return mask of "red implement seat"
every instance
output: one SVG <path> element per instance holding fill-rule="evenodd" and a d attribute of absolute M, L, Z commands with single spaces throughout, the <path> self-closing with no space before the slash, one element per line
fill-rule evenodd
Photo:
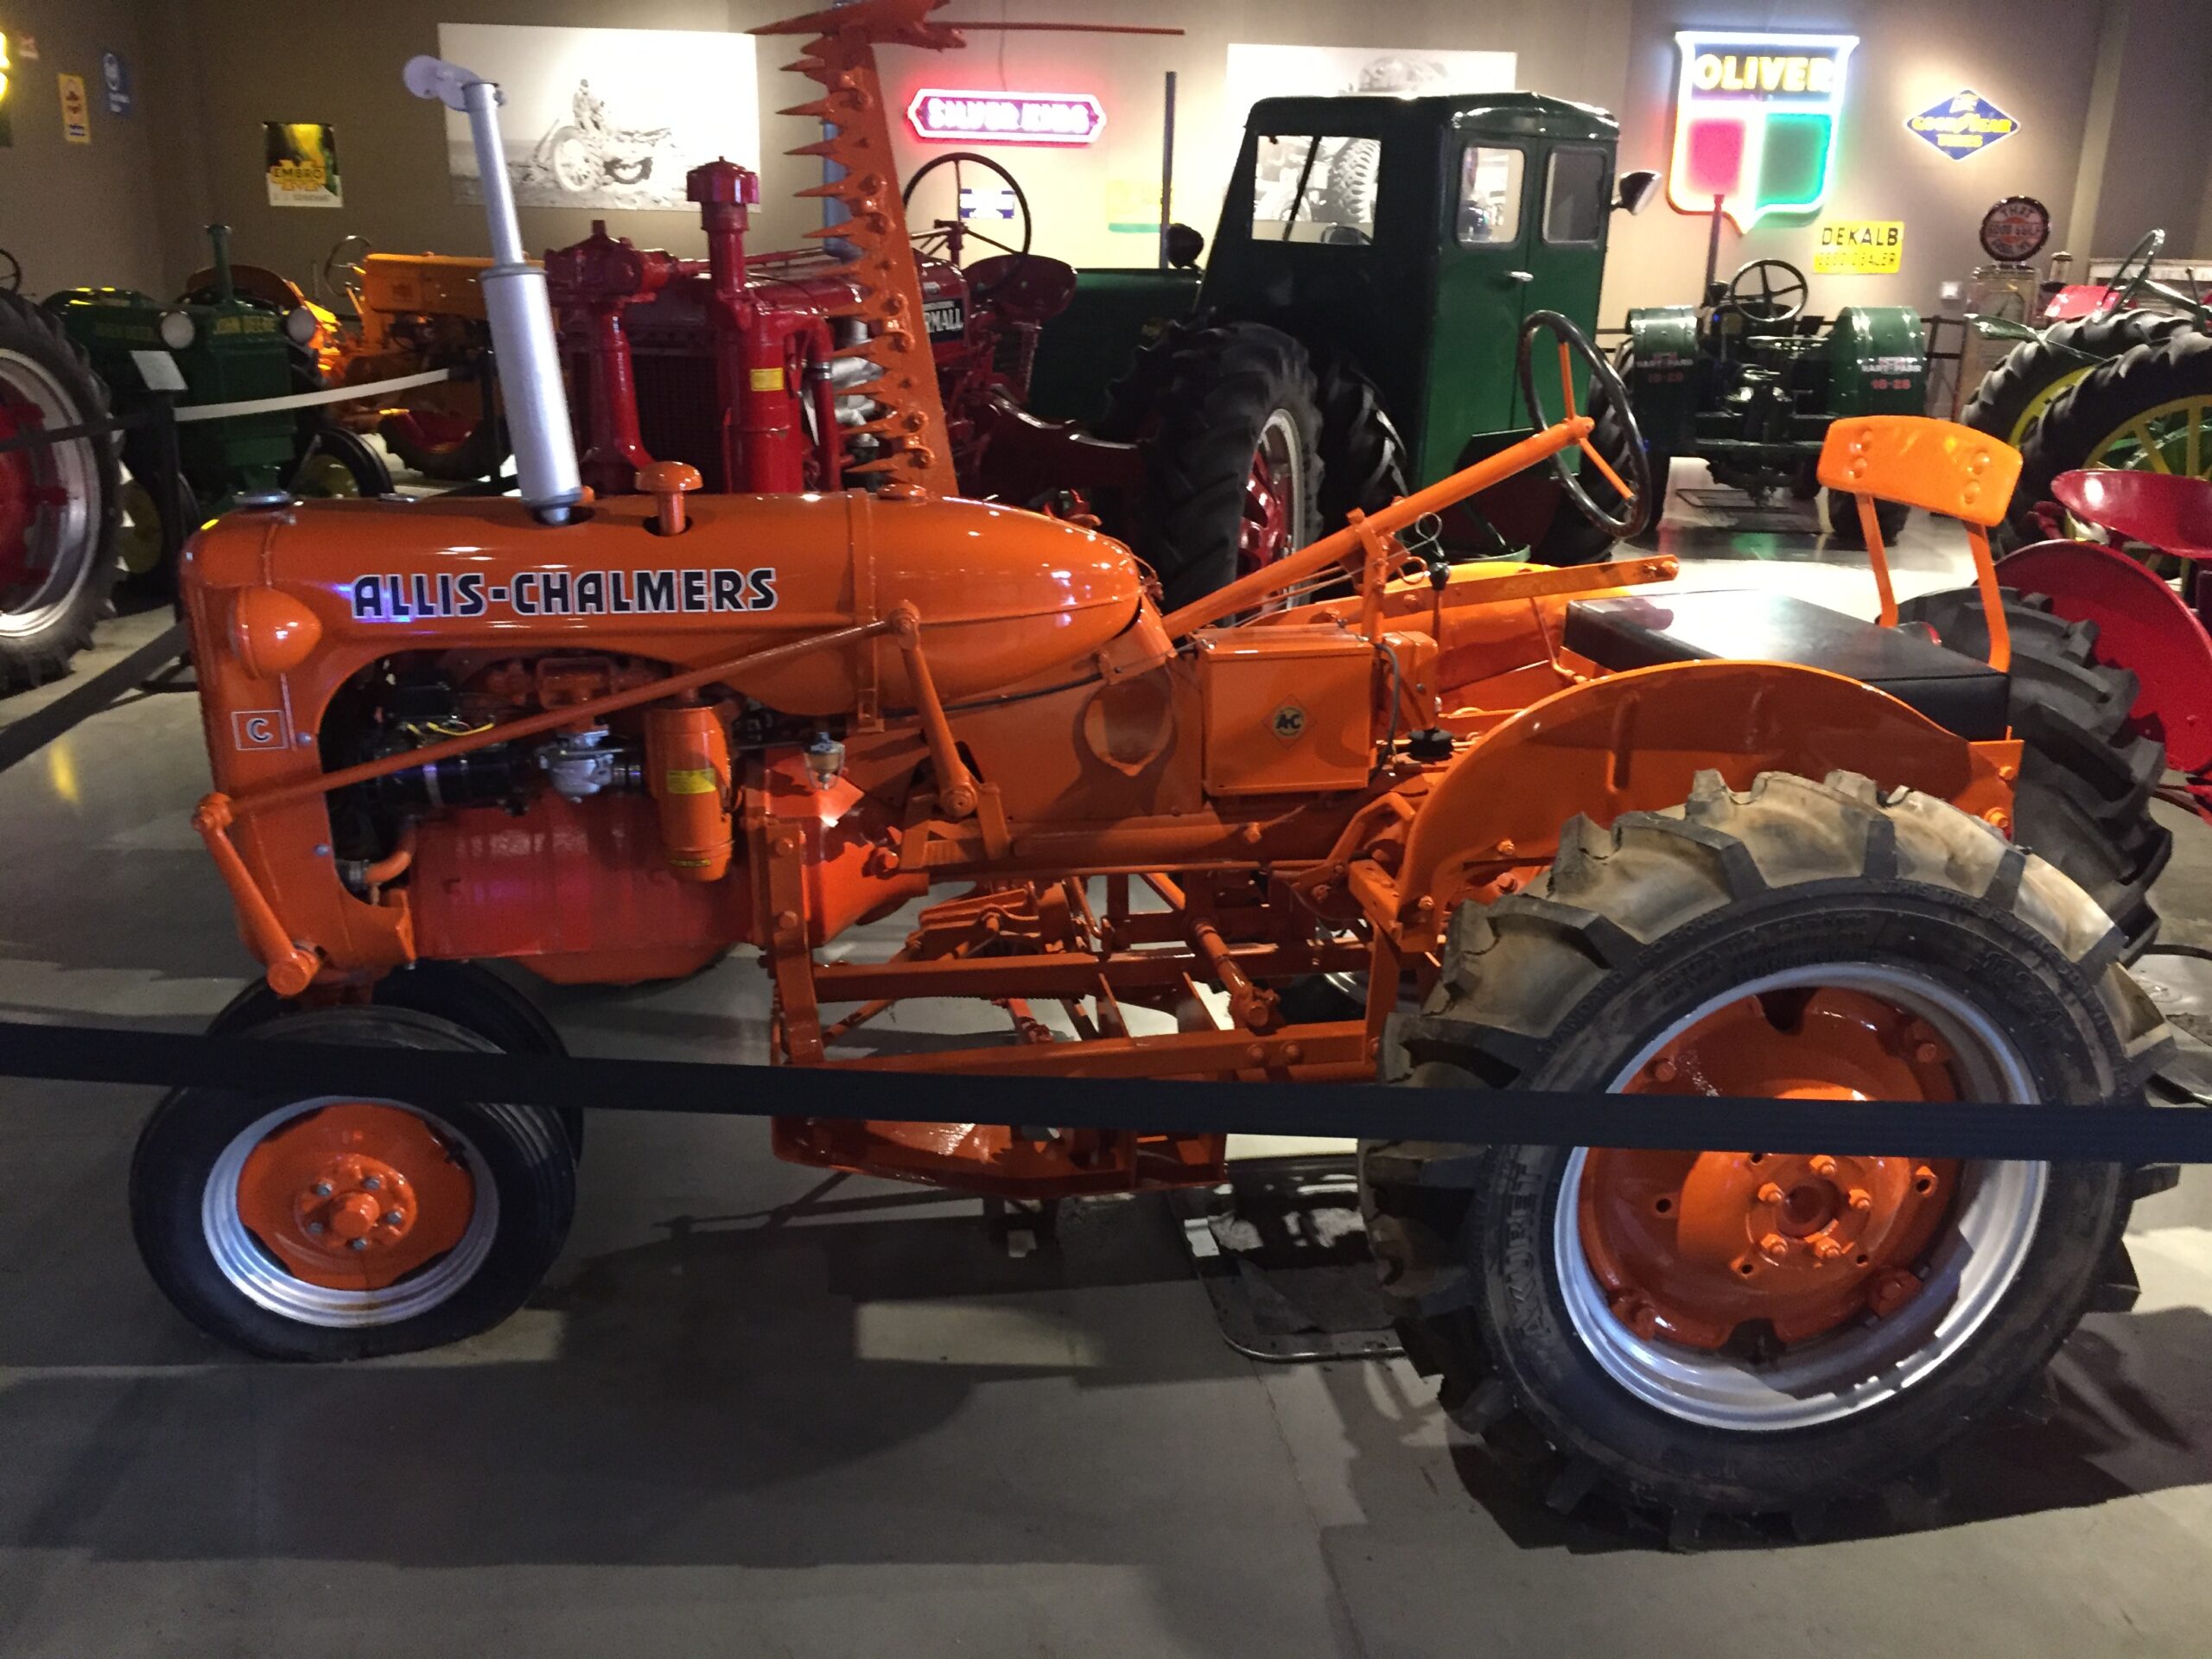
<path fill-rule="evenodd" d="M 2193 562 L 2212 559 L 2212 481 L 2178 474 L 2109 469 L 2071 471 L 2060 475 L 2052 484 L 2053 495 L 2075 519 Z"/>

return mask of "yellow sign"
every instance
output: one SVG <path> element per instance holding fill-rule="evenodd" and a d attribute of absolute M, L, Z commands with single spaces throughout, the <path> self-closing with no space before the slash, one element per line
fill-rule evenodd
<path fill-rule="evenodd" d="M 88 102 L 83 79 L 78 75 L 64 73 L 58 75 L 60 105 L 67 143 L 88 144 L 91 141 Z"/>
<path fill-rule="evenodd" d="M 264 123 L 265 175 L 269 206 L 281 207 L 338 207 L 343 205 L 342 180 L 340 173 L 334 128 L 323 123 Z"/>
<path fill-rule="evenodd" d="M 1895 275 L 1901 270 L 1904 224 L 1899 221 L 1853 221 L 1834 220 L 1820 224 L 1814 266 L 1815 274 Z"/>

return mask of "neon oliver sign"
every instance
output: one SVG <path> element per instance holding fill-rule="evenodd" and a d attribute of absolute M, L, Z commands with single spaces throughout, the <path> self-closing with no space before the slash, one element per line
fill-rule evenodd
<path fill-rule="evenodd" d="M 1669 200 L 1683 213 L 1709 213 L 1718 196 L 1740 231 L 1771 213 L 1809 213 L 1820 207 L 1827 193 L 1834 169 L 1848 58 L 1858 42 L 1856 36 L 1683 30 L 1675 36 L 1681 56 L 1675 136 L 1669 179 Z"/>
<path fill-rule="evenodd" d="M 925 88 L 915 94 L 906 113 L 918 137 L 934 142 L 1087 145 L 1096 140 L 1106 121 L 1101 100 L 1092 95 L 1016 92 L 965 91 Z"/>

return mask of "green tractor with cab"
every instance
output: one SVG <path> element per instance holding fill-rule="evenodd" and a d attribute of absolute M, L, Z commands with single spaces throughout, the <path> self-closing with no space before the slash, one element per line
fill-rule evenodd
<path fill-rule="evenodd" d="M 1096 433 L 1139 446 L 1146 478 L 1130 537 L 1160 577 L 1171 606 L 1266 564 L 1344 520 L 1507 446 L 1533 429 L 1516 397 L 1516 347 L 1524 319 L 1547 310 L 1593 329 L 1611 211 L 1640 209 L 1656 195 L 1656 175 L 1614 175 L 1618 124 L 1603 111 L 1534 93 L 1405 97 L 1355 96 L 1268 99 L 1254 105 L 1205 272 L 1195 271 L 1196 233 L 1170 226 L 1168 245 L 1182 269 L 1083 272 L 1070 306 L 1043 331 L 1031 394 L 1036 413 L 1074 416 L 1114 362 L 1129 365 L 1109 390 Z M 1446 543 L 1483 552 L 1529 545 L 1546 536 L 1558 505 L 1557 493 L 1539 481 L 1490 496 L 1440 527 Z M 1557 480 L 1575 491 L 1581 484 L 1564 463 Z"/>

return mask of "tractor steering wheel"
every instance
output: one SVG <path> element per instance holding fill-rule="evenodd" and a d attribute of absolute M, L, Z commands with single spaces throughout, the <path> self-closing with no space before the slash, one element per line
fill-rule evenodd
<path fill-rule="evenodd" d="M 1516 368 L 1521 391 L 1533 424 L 1541 431 L 1549 426 L 1536 385 L 1533 346 L 1538 332 L 1548 330 L 1556 339 L 1566 418 L 1575 415 L 1573 357 L 1580 357 L 1591 371 L 1592 406 L 1602 395 L 1624 442 L 1622 456 L 1625 477 L 1599 453 L 1586 435 L 1578 442 L 1586 464 L 1596 467 L 1619 492 L 1618 507 L 1610 513 L 1588 493 L 1580 474 L 1568 467 L 1565 448 L 1552 454 L 1549 463 L 1569 500 L 1593 525 L 1617 541 L 1634 537 L 1649 525 L 1655 493 L 1652 462 L 1632 412 L 1627 391 L 1616 371 L 1572 321 L 1554 311 L 1539 310 L 1527 316 L 1519 336 Z"/>
<path fill-rule="evenodd" d="M 1726 308 L 1735 311 L 1754 324 L 1775 324 L 1794 321 L 1804 312 L 1808 295 L 1808 283 L 1801 270 L 1781 259 L 1764 258 L 1745 264 L 1732 275 L 1720 304 Z M 1757 296 L 1751 292 L 1751 279 L 1757 277 Z"/>
<path fill-rule="evenodd" d="M 2103 298 L 2090 315 L 2090 321 L 2101 321 L 2127 307 L 2149 280 L 2151 268 L 2166 238 L 2163 228 L 2147 232 L 2114 271 Z"/>
<path fill-rule="evenodd" d="M 950 164 L 953 168 L 953 218 L 934 219 L 930 226 L 918 231 L 909 225 L 910 238 L 916 255 L 931 255 L 956 266 L 962 265 L 964 245 L 971 238 L 1014 258 L 994 283 L 976 284 L 971 289 L 971 299 L 979 302 L 1013 281 L 1030 257 L 1033 226 L 1026 195 L 1012 174 L 993 159 L 976 152 L 953 151 L 932 158 L 909 178 L 902 193 L 902 206 L 911 206 L 918 186 L 934 172 Z M 1020 226 L 1018 247 L 984 232 L 961 214 L 965 164 L 972 164 L 997 177 L 1010 193 Z"/>
<path fill-rule="evenodd" d="M 365 276 L 365 257 L 374 250 L 371 239 L 357 233 L 348 233 L 337 239 L 315 273 L 316 296 L 334 308 L 340 298 L 356 302 Z"/>
<path fill-rule="evenodd" d="M 0 247 L 0 289 L 10 293 L 21 292 L 22 272 L 19 261 L 12 252 Z"/>

